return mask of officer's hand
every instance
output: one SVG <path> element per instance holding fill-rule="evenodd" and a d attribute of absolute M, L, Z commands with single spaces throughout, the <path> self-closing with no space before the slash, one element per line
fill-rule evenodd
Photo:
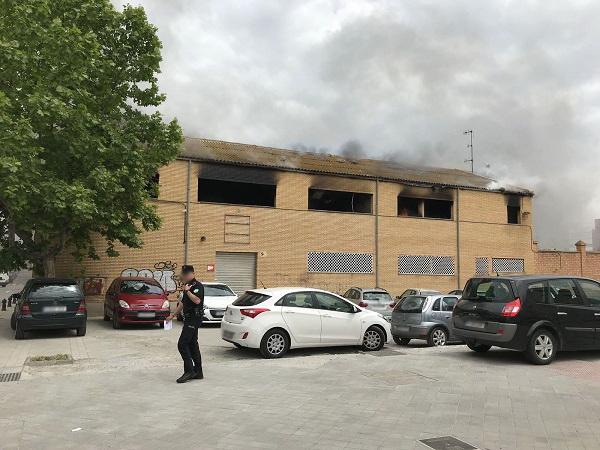
<path fill-rule="evenodd" d="M 165 320 L 166 321 L 171 321 L 175 318 L 174 317 L 173 315 L 170 315 L 166 317 Z"/>
<path fill-rule="evenodd" d="M 192 287 L 188 284 L 186 284 L 183 286 L 183 290 L 187 292 Z"/>

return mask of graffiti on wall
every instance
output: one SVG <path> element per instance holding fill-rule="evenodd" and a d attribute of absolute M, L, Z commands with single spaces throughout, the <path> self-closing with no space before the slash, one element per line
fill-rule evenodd
<path fill-rule="evenodd" d="M 170 261 L 161 261 L 156 263 L 155 263 L 152 269 L 146 268 L 136 269 L 138 268 L 129 268 L 125 269 L 121 272 L 121 276 L 136 276 L 152 278 L 159 282 L 165 291 L 171 293 L 176 291 L 179 283 L 179 279 L 176 273 L 177 263 Z"/>

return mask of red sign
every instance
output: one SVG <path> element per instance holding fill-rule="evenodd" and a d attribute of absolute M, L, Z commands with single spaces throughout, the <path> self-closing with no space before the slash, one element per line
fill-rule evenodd
<path fill-rule="evenodd" d="M 215 265 L 213 264 L 208 264 L 207 267 L 207 272 L 214 272 L 215 270 Z"/>

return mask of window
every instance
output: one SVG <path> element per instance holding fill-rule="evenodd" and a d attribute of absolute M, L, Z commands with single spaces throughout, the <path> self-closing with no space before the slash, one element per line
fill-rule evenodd
<path fill-rule="evenodd" d="M 50 282 L 43 284 L 33 284 L 27 296 L 29 298 L 47 298 L 70 297 L 78 297 L 82 295 L 80 289 L 76 284 L 55 282 Z"/>
<path fill-rule="evenodd" d="M 600 284 L 592 281 L 586 280 L 578 280 L 578 283 L 585 296 L 589 302 L 591 306 L 600 306 Z"/>
<path fill-rule="evenodd" d="M 363 213 L 372 214 L 372 199 L 373 195 L 369 193 L 362 193 L 328 190 L 309 188 L 308 197 L 308 209 L 313 210 Z"/>
<path fill-rule="evenodd" d="M 439 298 L 435 300 L 433 305 L 432 308 L 433 311 L 440 311 L 440 304 L 441 300 Z"/>
<path fill-rule="evenodd" d="M 261 206 L 274 207 L 276 196 L 276 185 L 244 182 L 207 179 L 199 178 L 198 183 L 198 202 L 221 203 L 256 206 Z"/>
<path fill-rule="evenodd" d="M 398 273 L 401 275 L 405 274 L 420 275 L 454 275 L 454 261 L 453 257 L 447 256 L 413 255 L 400 255 L 398 259 Z"/>
<path fill-rule="evenodd" d="M 319 292 L 315 292 L 314 295 L 316 298 L 320 309 L 349 313 L 353 313 L 355 311 L 354 306 L 347 302 L 335 296 L 328 294 Z"/>
<path fill-rule="evenodd" d="M 392 303 L 392 299 L 389 293 L 385 292 L 377 291 L 372 292 L 363 292 L 363 300 L 368 303 L 371 302 L 386 304 Z"/>
<path fill-rule="evenodd" d="M 514 258 L 492 258 L 492 272 L 497 273 L 524 273 L 524 259 Z"/>
<path fill-rule="evenodd" d="M 404 298 L 410 295 L 414 295 L 418 293 L 415 290 L 411 289 L 407 289 L 401 294 L 400 298 Z"/>
<path fill-rule="evenodd" d="M 407 217 L 419 217 L 441 219 L 452 219 L 453 202 L 448 200 L 427 199 L 417 198 L 398 196 L 397 211 L 398 216 Z"/>
<path fill-rule="evenodd" d="M 313 273 L 372 273 L 373 267 L 372 255 L 368 253 L 355 253 L 333 252 L 309 252 L 307 255 L 307 271 Z"/>
<path fill-rule="evenodd" d="M 145 294 L 160 295 L 165 294 L 161 286 L 157 284 L 154 284 L 142 281 L 132 280 L 127 280 L 122 282 L 120 290 L 123 293 L 128 294 L 141 295 Z"/>
<path fill-rule="evenodd" d="M 284 297 L 282 302 L 282 306 L 290 307 L 305 308 L 316 308 L 317 306 L 315 300 L 310 292 L 301 292 L 295 293 L 288 294 Z"/>
<path fill-rule="evenodd" d="M 462 297 L 469 300 L 489 301 L 490 302 L 505 303 L 513 300 L 516 298 L 511 287 L 509 280 L 487 279 L 473 279 L 468 282 Z"/>
<path fill-rule="evenodd" d="M 507 223 L 512 224 L 519 224 L 521 221 L 521 198 L 516 195 L 508 195 L 507 198 Z"/>
<path fill-rule="evenodd" d="M 249 291 L 243 294 L 236 300 L 232 304 L 235 306 L 254 306 L 261 303 L 270 298 L 270 295 L 261 294 Z"/>
<path fill-rule="evenodd" d="M 158 198 L 159 190 L 160 174 L 157 172 L 150 178 L 146 184 L 146 189 L 148 192 L 151 198 Z"/>
<path fill-rule="evenodd" d="M 398 308 L 399 311 L 407 313 L 421 313 L 427 297 L 417 296 L 408 296 L 401 302 Z"/>
<path fill-rule="evenodd" d="M 527 291 L 526 297 L 529 302 L 534 302 L 539 304 L 543 304 L 547 303 L 547 290 L 543 282 L 537 282 L 535 283 L 529 284 Z"/>
<path fill-rule="evenodd" d="M 205 293 L 204 291 L 205 296 L 219 297 L 228 296 L 234 296 L 236 295 L 228 286 L 224 285 L 208 285 L 204 284 Z"/>
<path fill-rule="evenodd" d="M 550 303 L 562 305 L 581 305 L 582 301 L 578 296 L 574 281 L 570 279 L 554 279 L 548 281 Z"/>
<path fill-rule="evenodd" d="M 441 311 L 448 312 L 452 312 L 458 300 L 457 298 L 451 297 L 444 297 L 441 304 Z"/>

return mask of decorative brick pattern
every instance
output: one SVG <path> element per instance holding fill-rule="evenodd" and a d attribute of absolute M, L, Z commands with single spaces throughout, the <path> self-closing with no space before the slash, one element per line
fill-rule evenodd
<path fill-rule="evenodd" d="M 307 256 L 307 268 L 308 272 L 332 273 L 372 273 L 373 269 L 373 257 L 371 254 L 363 253 L 326 252 L 325 252 L 309 252 Z"/>

